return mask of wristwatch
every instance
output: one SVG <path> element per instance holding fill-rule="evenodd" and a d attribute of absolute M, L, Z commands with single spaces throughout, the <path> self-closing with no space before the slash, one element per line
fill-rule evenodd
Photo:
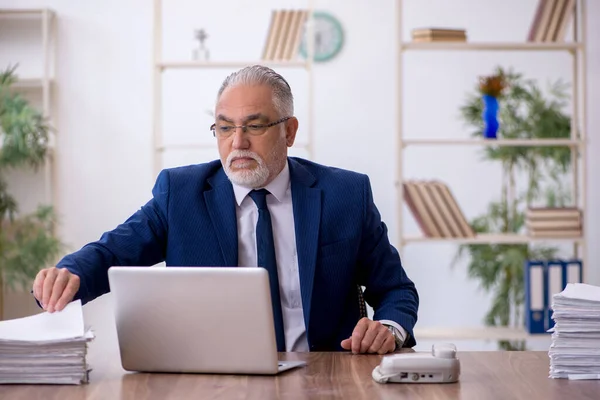
<path fill-rule="evenodd" d="M 399 349 L 402 348 L 402 347 L 404 343 L 404 339 L 401 335 L 397 328 L 391 325 L 388 325 L 384 324 L 392 334 L 394 338 L 396 346 L 394 350 L 394 351 Z"/>

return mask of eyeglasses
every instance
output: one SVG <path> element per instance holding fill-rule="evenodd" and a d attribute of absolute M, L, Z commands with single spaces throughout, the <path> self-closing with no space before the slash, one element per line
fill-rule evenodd
<path fill-rule="evenodd" d="M 288 116 L 274 122 L 266 124 L 251 124 L 238 126 L 232 125 L 228 125 L 224 124 L 220 125 L 215 124 L 211 125 L 210 129 L 215 137 L 222 138 L 227 138 L 233 135 L 236 129 L 237 128 L 241 128 L 244 133 L 248 132 L 251 136 L 258 136 L 264 134 L 269 128 L 279 124 L 288 120 L 293 117 Z"/>

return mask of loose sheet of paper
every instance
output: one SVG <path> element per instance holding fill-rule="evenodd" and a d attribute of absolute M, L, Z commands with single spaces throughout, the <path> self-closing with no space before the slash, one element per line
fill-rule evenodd
<path fill-rule="evenodd" d="M 68 304 L 62 311 L 51 313 L 45 312 L 27 317 L 4 321 L 0 321 L 0 340 L 13 340 L 38 342 L 58 340 L 63 340 L 82 337 L 84 333 L 83 313 L 80 299 Z"/>

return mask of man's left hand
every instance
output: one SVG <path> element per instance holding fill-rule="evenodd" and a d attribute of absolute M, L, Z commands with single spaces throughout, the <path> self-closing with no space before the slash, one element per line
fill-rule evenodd
<path fill-rule="evenodd" d="M 378 321 L 374 321 L 364 317 L 359 321 L 354 329 L 351 337 L 341 342 L 341 347 L 354 353 L 371 353 L 384 354 L 394 351 L 396 346 L 394 337 L 387 327 Z"/>

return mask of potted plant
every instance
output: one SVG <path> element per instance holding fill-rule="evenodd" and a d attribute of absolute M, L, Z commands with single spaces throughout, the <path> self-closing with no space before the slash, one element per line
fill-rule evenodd
<path fill-rule="evenodd" d="M 504 178 L 500 188 L 500 197 L 489 204 L 487 212 L 472 219 L 471 224 L 476 233 L 516 234 L 523 233 L 525 222 L 525 211 L 530 206 L 566 206 L 571 200 L 569 195 L 571 183 L 568 178 L 571 165 L 571 150 L 567 147 L 490 146 L 483 149 L 483 159 L 500 164 L 504 173 Z M 479 281 L 481 288 L 494 294 L 492 304 L 485 317 L 485 324 L 489 326 L 523 327 L 524 278 L 523 269 L 526 260 L 555 258 L 559 249 L 551 246 L 524 244 L 469 244 L 459 246 L 455 261 L 468 254 L 468 277 Z M 520 74 L 498 68 L 494 76 L 502 77 L 502 94 L 498 96 L 499 106 L 500 131 L 503 138 L 522 139 L 570 138 L 571 119 L 564 111 L 568 98 L 565 85 L 559 80 L 551 85 L 547 95 L 543 93 L 536 81 L 525 78 Z M 480 138 L 487 126 L 481 118 L 484 106 L 480 97 L 481 86 L 477 86 L 476 93 L 469 94 L 466 102 L 460 109 L 462 118 L 473 130 L 472 135 Z M 499 342 L 501 347 L 507 349 L 523 349 L 524 343 Z M 526 178 L 521 190 L 517 184 L 517 178 Z"/>
<path fill-rule="evenodd" d="M 0 73 L 0 320 L 3 312 L 2 300 L 3 296 L 3 288 L 8 287 L 15 289 L 23 288 L 29 290 L 32 280 L 40 269 L 54 263 L 63 245 L 54 233 L 55 217 L 52 205 L 40 205 L 34 213 L 28 215 L 20 212 L 16 199 L 10 194 L 6 174 L 10 169 L 21 168 L 31 168 L 36 170 L 43 165 L 49 155 L 49 140 L 50 126 L 41 113 L 28 102 L 26 98 L 13 90 L 13 86 L 17 81 L 15 65 Z"/>

